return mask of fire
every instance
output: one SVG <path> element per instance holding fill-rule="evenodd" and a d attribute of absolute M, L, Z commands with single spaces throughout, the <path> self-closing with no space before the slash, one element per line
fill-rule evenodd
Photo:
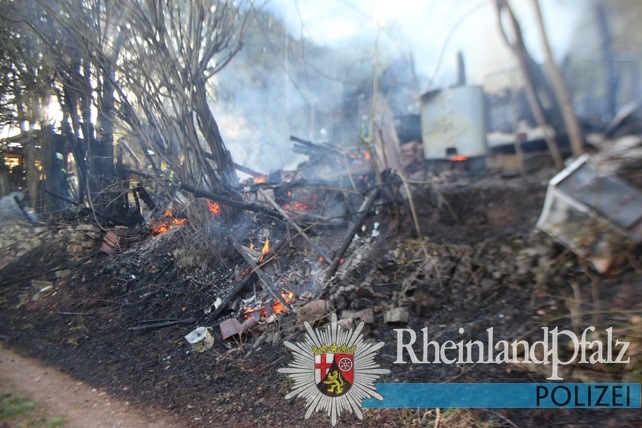
<path fill-rule="evenodd" d="M 280 313 L 285 312 L 287 311 L 285 307 L 281 304 L 281 302 L 275 299 L 275 300 L 272 306 L 272 312 L 276 314 L 276 313 Z M 295 295 L 292 291 L 285 293 L 286 292 L 281 292 L 281 296 L 283 300 L 286 304 L 290 304 L 294 301 Z"/>
<path fill-rule="evenodd" d="M 454 155 L 449 158 L 449 159 L 454 162 L 460 162 L 465 161 L 469 158 L 463 155 Z"/>
<path fill-rule="evenodd" d="M 297 201 L 293 201 L 292 203 L 285 204 L 283 207 L 286 212 L 304 212 L 309 210 L 310 206 L 302 202 Z"/>
<path fill-rule="evenodd" d="M 261 251 L 261 255 L 258 260 L 259 263 L 264 262 L 262 261 L 266 258 L 264 257 L 269 253 L 270 249 L 270 242 L 268 237 Z"/>
<path fill-rule="evenodd" d="M 371 155 L 370 151 L 365 151 L 364 156 L 366 160 L 370 160 L 372 155 Z"/>
<path fill-rule="evenodd" d="M 259 177 L 255 177 L 254 180 L 255 184 L 258 184 L 267 183 L 267 180 L 268 182 L 267 176 L 257 176 Z"/>
<path fill-rule="evenodd" d="M 220 216 L 221 213 L 220 206 L 217 202 L 209 201 L 211 200 L 206 200 L 207 205 L 209 210 L 217 216 Z"/>
<path fill-rule="evenodd" d="M 253 315 L 252 314 L 260 311 L 260 317 L 267 317 L 267 310 L 266 306 L 262 306 L 264 307 L 253 309 L 244 309 L 244 318 L 246 319 Z M 278 299 L 274 299 L 271 308 L 272 313 L 275 314 L 287 312 L 287 310 Z M 281 297 L 286 304 L 290 304 L 294 302 L 296 296 L 293 292 L 289 291 L 285 292 L 281 292 Z"/>
<path fill-rule="evenodd" d="M 150 225 L 153 234 L 156 235 L 162 234 L 173 228 L 174 226 L 186 224 L 187 220 L 186 218 L 174 218 L 171 210 L 167 209 L 164 213 L 162 218 L 158 219 L 151 219 Z"/>

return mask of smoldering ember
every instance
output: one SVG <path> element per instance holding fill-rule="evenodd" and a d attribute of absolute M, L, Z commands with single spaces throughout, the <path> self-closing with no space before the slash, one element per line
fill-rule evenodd
<path fill-rule="evenodd" d="M 368 344 L 384 342 L 373 359 L 382 370 L 377 383 L 551 383 L 551 366 L 537 361 L 557 361 L 554 379 L 585 385 L 642 383 L 642 145 L 640 32 L 628 31 L 642 15 L 639 2 L 583 2 L 580 9 L 558 1 L 458 3 L 467 13 L 435 8 L 414 32 L 404 7 L 382 14 L 365 2 L 337 6 L 345 15 L 304 0 L 291 14 L 287 2 L 118 1 L 0 0 L 0 66 L 0 366 L 12 356 L 45 365 L 47 373 L 63 374 L 107 398 L 125 403 L 150 426 L 330 426 L 330 415 L 306 409 L 313 404 L 292 393 L 294 381 L 282 372 L 294 360 L 291 343 L 305 343 L 312 329 L 331 327 L 360 333 Z M 556 408 L 373 408 L 341 413 L 337 426 L 515 427 L 642 426 L 639 408 Z M 495 365 L 453 359 L 463 350 L 501 342 L 503 351 L 515 351 Z M 0 392 L 6 398 L 46 390 L 47 376 L 6 384 L 0 373 Z M 315 344 L 315 355 L 344 350 L 350 365 L 359 351 L 347 343 Z M 1 426 L 47 426 L 47 420 L 24 421 L 0 412 Z M 556 332 L 556 351 L 534 345 Z M 55 394 L 58 402 L 74 395 L 71 390 Z M 84 426 L 65 413 L 69 426 Z M 365 384 L 357 371 L 355 391 Z M 324 394 L 331 388 L 309 381 Z"/>

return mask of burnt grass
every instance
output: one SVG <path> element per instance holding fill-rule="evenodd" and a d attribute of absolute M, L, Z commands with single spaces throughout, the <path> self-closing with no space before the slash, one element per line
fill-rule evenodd
<path fill-rule="evenodd" d="M 328 416 L 318 413 L 304 421 L 305 408 L 303 399 L 284 400 L 291 383 L 276 370 L 292 360 L 282 342 L 303 340 L 304 330 L 293 314 L 280 315 L 278 320 L 243 336 L 222 341 L 218 326 L 223 319 L 239 315 L 231 309 L 213 321 L 205 311 L 235 283 L 246 266 L 230 244 L 230 234 L 247 236 L 266 229 L 275 243 L 287 237 L 284 225 L 260 218 L 250 217 L 237 231 L 213 227 L 206 236 L 186 226 L 145 240 L 123 253 L 109 256 L 95 252 L 70 260 L 64 242 L 53 241 L 34 250 L 0 270 L 0 336 L 6 345 L 25 355 L 41 360 L 69 375 L 131 403 L 175 415 L 189 427 L 244 426 L 330 426 Z M 374 308 L 375 321 L 364 328 L 366 338 L 385 342 L 377 361 L 392 372 L 382 382 L 543 382 L 548 375 L 506 365 L 396 364 L 396 328 L 428 329 L 432 341 L 484 339 L 487 327 L 494 327 L 496 339 L 541 338 L 540 325 L 570 327 L 571 281 L 587 298 L 579 304 L 592 307 L 598 299 L 603 313 L 640 312 L 641 282 L 632 265 L 625 264 L 614 275 L 603 277 L 591 272 L 587 264 L 534 229 L 545 196 L 545 179 L 531 178 L 525 181 L 492 179 L 441 186 L 438 192 L 428 187 L 416 187 L 412 194 L 425 243 L 423 249 L 406 200 L 382 202 L 365 226 L 368 231 L 378 222 L 381 235 L 367 242 L 363 262 L 344 271 L 324 288 L 313 293 L 315 298 L 326 298 L 337 311 Z M 539 427 L 548 426 L 642 426 L 640 410 L 446 410 L 441 410 L 439 426 Z M 271 272 L 292 288 L 312 281 L 306 274 L 319 263 L 301 238 L 280 247 Z M 434 426 L 437 416 L 436 409 L 367 409 L 362 420 L 344 412 L 338 426 Z M 216 343 L 205 353 L 194 353 L 183 337 L 198 325 L 212 326 Z M 396 325 L 383 323 L 383 312 L 393 302 L 410 310 L 410 322 Z M 344 238 L 345 229 L 311 229 L 311 236 L 330 249 Z M 38 294 L 31 280 L 50 281 L 53 289 Z M 163 328 L 144 328 L 147 322 L 162 322 L 175 319 L 181 323 Z M 623 372 L 610 372 L 598 379 L 617 381 L 627 379 Z M 597 321 L 606 325 L 614 320 L 605 315 Z M 433 261 L 426 264 L 424 247 Z M 630 256 L 640 265 L 639 252 Z M 573 371 L 565 381 L 577 381 Z M 628 326 L 627 318 L 617 319 L 620 324 Z M 251 285 L 242 297 L 253 294 Z M 349 253 L 361 250 L 352 246 Z"/>

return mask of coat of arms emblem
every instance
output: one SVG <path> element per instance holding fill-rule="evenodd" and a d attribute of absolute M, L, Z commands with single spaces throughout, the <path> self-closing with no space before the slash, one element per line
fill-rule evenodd
<path fill-rule="evenodd" d="M 342 410 L 352 410 L 361 420 L 362 416 L 361 403 L 363 399 L 373 397 L 380 400 L 384 398 L 376 391 L 374 382 L 380 375 L 389 374 L 389 370 L 380 368 L 374 361 L 377 352 L 385 343 L 366 343 L 361 332 L 365 323 L 359 324 L 356 329 L 345 330 L 338 325 L 336 315 L 333 314 L 330 324 L 320 329 L 313 329 L 306 321 L 305 325 L 307 332 L 305 341 L 301 343 L 284 343 L 293 352 L 294 362 L 287 367 L 277 370 L 289 376 L 294 382 L 292 391 L 286 395 L 286 399 L 298 396 L 305 398 L 307 408 L 306 419 L 316 410 L 325 410 L 331 418 L 332 426 L 336 424 Z"/>

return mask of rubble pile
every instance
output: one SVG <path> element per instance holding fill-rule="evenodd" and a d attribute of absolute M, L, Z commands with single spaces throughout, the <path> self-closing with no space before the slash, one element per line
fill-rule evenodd
<path fill-rule="evenodd" d="M 32 250 L 42 245 L 54 245 L 65 250 L 73 258 L 95 250 L 101 239 L 102 231 L 98 226 L 91 224 L 67 225 L 55 227 L 31 224 L 23 221 L 5 221 L 0 231 L 0 269 L 27 254 Z"/>
<path fill-rule="evenodd" d="M 410 318 L 425 316 L 438 309 L 452 305 L 457 307 L 474 305 L 478 306 L 501 297 L 501 293 L 511 289 L 528 290 L 544 283 L 551 273 L 550 256 L 552 250 L 550 242 L 541 232 L 507 238 L 501 242 L 487 240 L 476 246 L 457 244 L 432 244 L 428 239 L 403 241 L 386 253 L 369 274 L 366 281 L 358 285 L 346 285 L 337 287 L 331 294 L 330 300 L 343 317 L 359 319 L 369 323 L 380 322 L 407 322 Z"/>

